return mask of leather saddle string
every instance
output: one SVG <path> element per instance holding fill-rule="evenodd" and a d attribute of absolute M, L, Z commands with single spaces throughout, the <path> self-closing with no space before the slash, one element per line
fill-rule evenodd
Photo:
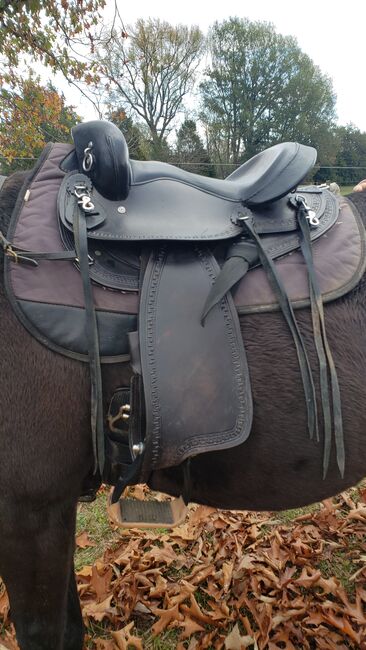
<path fill-rule="evenodd" d="M 13 258 L 17 262 L 21 262 L 33 265 L 34 266 L 38 266 L 37 260 L 50 260 L 54 261 L 75 260 L 77 255 L 75 250 L 56 252 L 35 252 L 20 248 L 9 241 L 0 230 L 0 245 L 3 249 L 5 255 Z"/>
<path fill-rule="evenodd" d="M 201 319 L 202 326 L 206 317 L 213 307 L 225 296 L 227 292 L 231 290 L 235 284 L 245 276 L 249 268 L 258 261 L 258 249 L 254 242 L 246 240 L 240 240 L 232 244 L 227 253 L 227 258 L 209 293 L 202 312 Z"/>
<path fill-rule="evenodd" d="M 86 215 L 75 198 L 75 203 L 73 219 L 73 230 L 83 287 L 85 306 L 85 326 L 90 370 L 91 390 L 91 425 L 94 460 L 94 474 L 99 470 L 102 476 L 105 459 L 103 418 L 102 384 L 98 329 L 91 282 L 89 272 L 89 265 Z"/>
<path fill-rule="evenodd" d="M 310 365 L 303 338 L 298 326 L 292 305 L 287 295 L 286 290 L 278 274 L 272 259 L 268 256 L 254 227 L 253 219 L 248 210 L 246 214 L 242 219 L 243 226 L 251 236 L 257 245 L 260 259 L 269 281 L 278 300 L 282 312 L 292 335 L 295 344 L 304 391 L 307 411 L 308 430 L 311 440 L 315 436 L 317 440 L 319 435 L 318 428 L 318 424 L 316 398 L 315 388 Z"/>
<path fill-rule="evenodd" d="M 307 266 L 314 337 L 315 345 L 319 362 L 321 396 L 324 424 L 324 445 L 323 468 L 323 478 L 326 477 L 330 458 L 332 425 L 328 381 L 328 369 L 332 395 L 333 421 L 337 460 L 337 466 L 343 479 L 345 468 L 345 455 L 340 392 L 336 369 L 327 338 L 323 305 L 321 292 L 318 283 L 312 255 L 310 228 L 307 216 L 307 211 L 304 205 L 300 203 L 297 214 L 301 233 L 300 241 L 301 250 Z"/>

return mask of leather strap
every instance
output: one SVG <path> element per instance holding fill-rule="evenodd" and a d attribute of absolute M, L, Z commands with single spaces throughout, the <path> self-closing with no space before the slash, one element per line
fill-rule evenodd
<path fill-rule="evenodd" d="M 5 255 L 12 258 L 16 262 L 28 264 L 34 266 L 38 266 L 37 260 L 51 260 L 55 261 L 60 260 L 76 260 L 77 255 L 75 250 L 69 250 L 61 252 L 34 252 L 25 250 L 11 243 L 0 230 L 0 244 L 2 247 Z"/>
<path fill-rule="evenodd" d="M 324 421 L 324 445 L 323 468 L 323 478 L 326 477 L 330 459 L 332 424 L 330 405 L 332 401 L 333 423 L 338 468 L 343 479 L 345 468 L 345 455 L 340 390 L 335 366 L 327 338 L 322 297 L 318 282 L 314 265 L 311 244 L 309 222 L 307 218 L 307 210 L 302 197 L 298 199 L 298 220 L 301 231 L 301 250 L 305 260 L 308 272 L 314 340 L 319 362 L 322 409 Z M 331 384 L 331 401 L 329 395 L 328 380 L 328 370 Z"/>
<path fill-rule="evenodd" d="M 235 284 L 243 278 L 251 266 L 255 265 L 259 260 L 259 255 L 257 247 L 255 243 L 251 241 L 242 239 L 231 246 L 227 253 L 227 258 L 217 278 L 215 283 L 212 287 L 206 301 L 203 311 L 201 321 L 203 323 L 205 318 L 214 306 L 232 289 Z"/>
<path fill-rule="evenodd" d="M 91 387 L 91 425 L 93 448 L 95 461 L 94 472 L 95 474 L 98 470 L 102 476 L 105 461 L 104 438 L 103 415 L 102 384 L 100 359 L 98 330 L 91 283 L 89 273 L 89 263 L 86 215 L 79 203 L 75 199 L 74 218 L 74 231 L 75 245 L 78 256 L 79 265 L 83 286 L 85 305 L 85 328 L 89 360 Z"/>
<path fill-rule="evenodd" d="M 261 240 L 254 228 L 253 219 L 248 208 L 242 218 L 243 226 L 251 236 L 257 245 L 259 254 L 263 267 L 267 274 L 268 278 L 277 297 L 279 305 L 287 323 L 295 344 L 304 391 L 307 410 L 308 429 L 311 440 L 314 435 L 318 438 L 318 424 L 315 388 L 310 365 L 303 338 L 299 329 L 293 308 L 272 259 L 268 255 L 263 247 Z"/>

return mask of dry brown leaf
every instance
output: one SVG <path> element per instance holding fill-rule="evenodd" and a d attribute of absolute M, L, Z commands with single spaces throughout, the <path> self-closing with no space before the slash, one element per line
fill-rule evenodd
<path fill-rule="evenodd" d="M 248 647 L 254 644 L 256 645 L 255 641 L 252 636 L 245 635 L 247 636 L 241 636 L 238 624 L 236 624 L 228 635 L 225 640 L 225 650 L 244 650 Z"/>
<path fill-rule="evenodd" d="M 273 639 L 274 642 L 269 641 L 268 646 L 268 650 L 279 650 L 280 646 L 284 650 L 300 650 L 292 642 L 289 637 L 287 631 L 282 631 L 276 635 Z M 277 645 L 281 642 L 281 646 Z"/>
<path fill-rule="evenodd" d="M 305 607 L 301 609 L 291 609 L 281 613 L 276 614 L 272 619 L 272 629 L 276 628 L 279 624 L 288 621 L 289 619 L 296 618 L 306 613 L 306 609 Z"/>
<path fill-rule="evenodd" d="M 188 599 L 196 590 L 195 586 L 184 580 L 179 583 L 179 589 L 178 593 L 170 597 L 169 598 L 169 605 L 172 606 L 177 604 L 181 604 L 184 600 Z"/>
<path fill-rule="evenodd" d="M 351 603 L 345 593 L 340 593 L 339 595 L 341 599 L 345 606 L 345 613 L 347 614 L 360 625 L 366 626 L 366 618 L 364 610 L 362 603 L 361 593 L 356 593 L 356 603 Z"/>
<path fill-rule="evenodd" d="M 168 627 L 170 623 L 183 620 L 183 616 L 179 611 L 179 606 L 175 605 L 174 607 L 164 610 L 157 608 L 151 610 L 154 615 L 159 617 L 159 619 L 152 627 L 152 634 L 155 636 L 159 634 Z"/>
<path fill-rule="evenodd" d="M 282 539 L 278 539 L 275 532 L 275 536 L 272 539 L 270 548 L 265 551 L 264 555 L 268 560 L 273 568 L 277 568 L 282 570 L 285 566 L 290 557 L 288 550 L 281 547 Z"/>
<path fill-rule="evenodd" d="M 156 577 L 155 581 L 150 588 L 149 592 L 149 596 L 152 598 L 160 597 L 163 598 L 166 591 L 167 591 L 167 587 L 168 583 L 167 579 L 162 576 L 160 572 L 159 572 Z"/>
<path fill-rule="evenodd" d="M 197 566 L 186 579 L 188 581 L 193 585 L 197 585 L 204 581 L 207 577 L 212 575 L 214 571 L 214 568 L 212 564 L 208 564 L 210 565 L 203 567 Z"/>
<path fill-rule="evenodd" d="M 192 541 L 196 539 L 196 537 L 194 531 L 190 525 L 188 524 L 190 523 L 186 523 L 173 529 L 171 533 L 171 537 L 174 539 L 180 539 L 186 541 Z"/>
<path fill-rule="evenodd" d="M 91 578 L 92 574 L 93 566 L 91 565 L 85 565 L 83 568 L 76 572 L 76 576 L 79 577 Z"/>
<path fill-rule="evenodd" d="M 163 548 L 158 546 L 154 546 L 150 551 L 144 554 L 144 562 L 148 562 L 151 560 L 156 563 L 161 564 L 165 564 L 169 567 L 176 559 L 177 555 L 172 546 L 168 544 L 164 544 Z"/>
<path fill-rule="evenodd" d="M 194 511 L 190 511 L 189 516 L 188 525 L 193 526 L 203 521 L 205 522 L 211 515 L 217 512 L 214 508 L 206 506 L 198 506 Z"/>
<path fill-rule="evenodd" d="M 90 540 L 87 532 L 85 530 L 78 535 L 77 534 L 75 541 L 77 547 L 83 549 L 89 547 L 93 547 L 97 544 L 94 542 Z"/>
<path fill-rule="evenodd" d="M 293 577 L 297 570 L 297 566 L 293 566 L 289 567 L 286 567 L 284 571 L 280 575 L 278 581 L 278 587 L 281 589 L 288 586 L 291 582 Z"/>
<path fill-rule="evenodd" d="M 213 618 L 216 610 L 213 610 L 210 614 L 203 612 L 199 606 L 193 593 L 190 596 L 190 606 L 184 605 L 180 606 L 183 613 L 187 614 L 191 617 L 203 623 L 209 624 L 213 622 L 214 618 Z M 222 618 L 222 614 L 220 612 L 219 618 Z M 218 603 L 217 608 L 220 607 Z"/>
<path fill-rule="evenodd" d="M 96 650 L 116 650 L 116 646 L 113 640 L 99 639 L 94 639 L 95 646 Z"/>
<path fill-rule="evenodd" d="M 110 592 L 111 581 L 113 576 L 113 571 L 111 567 L 107 567 L 107 569 L 104 573 L 100 574 L 96 565 L 94 565 L 92 569 L 92 574 L 90 584 L 95 593 L 97 598 L 97 603 L 105 600 Z"/>
<path fill-rule="evenodd" d="M 233 560 L 228 562 L 224 562 L 222 568 L 223 579 L 222 581 L 223 589 L 225 593 L 228 591 L 231 583 L 234 565 L 234 564 Z"/>
<path fill-rule="evenodd" d="M 8 615 L 10 607 L 9 602 L 9 600 L 5 587 L 0 595 L 0 614 L 4 620 L 5 619 L 6 619 Z"/>
<path fill-rule="evenodd" d="M 114 640 L 117 646 L 118 650 L 131 650 L 132 647 L 136 650 L 143 650 L 142 640 L 138 637 L 133 635 L 132 631 L 134 627 L 134 623 L 133 621 L 120 630 L 111 633 Z"/>
<path fill-rule="evenodd" d="M 8 629 L 5 634 L 5 638 L 0 639 L 0 649 L 2 648 L 5 650 L 19 650 L 19 647 L 16 641 L 15 636 L 15 632 L 13 626 L 11 626 L 9 631 Z"/>
<path fill-rule="evenodd" d="M 106 617 L 117 614 L 117 610 L 111 606 L 111 602 L 114 594 L 110 594 L 105 600 L 100 603 L 92 602 L 85 604 L 83 610 L 83 614 L 88 617 L 92 618 L 97 621 L 102 621 Z"/>
<path fill-rule="evenodd" d="M 328 612 L 324 615 L 326 621 L 338 629 L 356 643 L 360 644 L 361 639 L 360 634 L 355 631 L 350 624 L 348 620 L 344 617 L 337 617 L 330 612 Z"/>
<path fill-rule="evenodd" d="M 183 622 L 179 622 L 178 624 L 179 628 L 183 627 L 183 630 L 180 636 L 180 638 L 183 642 L 183 640 L 188 638 L 193 634 L 197 632 L 200 632 L 205 631 L 205 628 L 198 624 L 198 623 L 187 617 L 186 617 Z"/>
<path fill-rule="evenodd" d="M 359 488 L 359 494 L 361 502 L 366 503 L 366 488 Z"/>
<path fill-rule="evenodd" d="M 294 583 L 303 587 L 310 587 L 315 585 L 322 577 L 320 570 L 313 570 L 307 566 L 302 569 L 302 572 L 299 578 L 293 581 Z"/>

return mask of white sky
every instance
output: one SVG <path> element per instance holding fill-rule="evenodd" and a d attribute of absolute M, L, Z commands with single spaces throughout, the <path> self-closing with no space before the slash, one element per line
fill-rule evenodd
<path fill-rule="evenodd" d="M 137 18 L 159 17 L 173 24 L 182 23 L 187 25 L 198 24 L 205 33 L 214 20 L 221 21 L 231 16 L 247 17 L 252 20 L 259 20 L 272 22 L 279 33 L 295 36 L 301 49 L 308 54 L 321 71 L 331 77 L 337 97 L 338 122 L 343 125 L 352 122 L 362 131 L 366 130 L 366 0 L 304 0 L 300 3 L 295 1 L 281 0 L 254 0 L 248 3 L 241 0 L 209 0 L 198 2 L 194 0 L 137 0 L 130 2 L 118 0 L 119 9 L 125 25 L 134 23 Z M 76 107 L 87 119 L 93 116 L 83 103 Z M 75 90 L 67 94 L 69 101 L 76 105 Z M 112 0 L 107 0 L 109 7 Z"/>

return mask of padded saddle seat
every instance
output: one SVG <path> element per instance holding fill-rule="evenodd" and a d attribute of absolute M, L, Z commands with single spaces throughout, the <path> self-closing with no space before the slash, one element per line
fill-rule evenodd
<path fill-rule="evenodd" d="M 112 200 L 122 200 L 127 198 L 131 187 L 168 180 L 186 184 L 199 190 L 227 200 L 244 202 L 250 205 L 261 204 L 278 199 L 297 186 L 316 162 L 316 150 L 312 147 L 290 142 L 275 145 L 258 154 L 242 165 L 224 180 L 205 177 L 180 169 L 170 164 L 154 161 L 135 161 L 129 159 L 127 143 L 121 131 L 113 124 L 106 121 L 92 121 L 77 125 L 72 131 L 80 171 L 85 171 L 90 177 L 98 191 L 106 198 Z M 89 151 L 89 161 L 90 169 L 85 168 L 85 150 Z M 176 190 L 172 186 L 172 199 Z"/>
<path fill-rule="evenodd" d="M 272 146 L 256 155 L 242 165 L 225 179 L 215 179 L 191 173 L 166 163 L 151 161 L 130 161 L 131 169 L 131 184 L 136 185 L 165 179 L 169 179 L 185 183 L 203 191 L 214 194 L 222 198 L 237 201 L 241 201 L 251 205 L 265 203 L 279 198 L 298 185 L 307 173 L 314 165 L 316 158 L 316 150 L 311 147 L 291 142 L 287 142 Z"/>

